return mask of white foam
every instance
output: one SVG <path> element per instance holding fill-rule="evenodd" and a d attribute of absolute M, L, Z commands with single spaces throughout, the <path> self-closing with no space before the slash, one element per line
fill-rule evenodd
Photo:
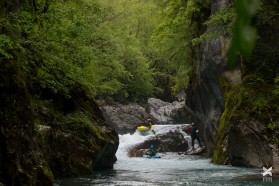
<path fill-rule="evenodd" d="M 151 132 L 145 132 L 144 135 L 137 131 L 136 130 L 134 134 L 129 134 L 119 135 L 119 145 L 118 150 L 116 154 L 117 158 L 118 157 L 124 158 L 122 157 L 128 157 L 127 155 L 127 151 L 131 148 L 137 144 L 139 144 L 154 136 L 156 136 Z M 155 125 L 155 127 L 153 127 L 154 132 L 155 130 L 156 135 L 159 134 L 163 134 L 168 132 L 177 130 L 183 133 L 186 139 L 187 139 L 187 134 L 186 134 L 181 130 L 185 127 L 190 124 L 177 124 L 175 125 Z"/>

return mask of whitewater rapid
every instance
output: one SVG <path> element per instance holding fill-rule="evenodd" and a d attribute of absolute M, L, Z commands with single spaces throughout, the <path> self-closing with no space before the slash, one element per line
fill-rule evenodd
<path fill-rule="evenodd" d="M 148 132 L 143 135 L 138 131 L 136 131 L 132 134 L 129 134 L 119 135 L 119 145 L 118 150 L 116 154 L 117 158 L 128 158 L 127 154 L 128 150 L 137 144 L 141 143 L 145 141 L 150 138 L 154 137 L 155 136 L 152 132 Z M 179 131 L 183 134 L 184 134 L 184 138 L 189 141 L 190 139 L 190 137 L 181 130 L 190 124 L 179 124 L 177 125 L 154 125 L 156 126 L 152 129 L 155 131 L 156 135 L 161 134 L 168 133 L 166 132 L 178 130 Z"/>
<path fill-rule="evenodd" d="M 127 156 L 127 151 L 136 144 L 140 143 L 155 135 L 150 133 L 143 136 L 139 133 L 135 131 L 134 134 L 119 135 L 120 144 L 116 154 L 117 160 L 113 170 L 109 170 L 94 172 L 93 175 L 89 176 L 59 180 L 56 181 L 55 185 L 60 186 L 89 186 L 93 185 L 108 186 L 171 186 L 188 185 L 219 186 L 227 185 L 228 186 L 244 186 L 279 185 L 279 180 L 274 178 L 271 180 L 264 180 L 260 169 L 256 169 L 236 167 L 225 165 L 215 165 L 210 162 L 210 159 L 200 156 L 179 155 L 176 153 L 169 153 L 163 154 L 161 159 L 151 159 L 139 157 L 135 157 L 131 158 Z M 180 130 L 188 124 L 184 124 L 182 125 L 159 125 L 155 128 L 156 134 L 166 133 L 171 130 Z M 190 136 L 185 135 L 186 139 Z"/>

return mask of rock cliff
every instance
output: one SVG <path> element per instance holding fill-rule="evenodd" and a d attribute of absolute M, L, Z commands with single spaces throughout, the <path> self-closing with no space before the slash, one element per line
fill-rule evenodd
<path fill-rule="evenodd" d="M 183 109 L 184 105 L 185 107 L 185 102 L 183 101 L 175 101 L 171 103 L 163 101 L 159 99 L 151 98 L 148 99 L 147 107 L 147 111 L 152 117 L 156 123 L 165 124 L 179 123 L 183 123 L 184 119 L 184 117 L 180 114 Z"/>
<path fill-rule="evenodd" d="M 16 61 L 11 60 L 2 64 L 0 71 L 0 117 L 1 123 L 0 140 L 0 182 L 7 185 L 52 185 L 55 178 L 59 177 L 85 175 L 92 174 L 92 170 L 109 169 L 113 168 L 116 158 L 115 154 L 119 143 L 117 134 L 114 129 L 108 126 L 104 121 L 102 114 L 93 97 L 86 88 L 80 85 L 73 87 L 69 97 L 57 94 L 53 94 L 46 90 L 40 90 L 48 92 L 47 98 L 43 96 L 38 97 L 33 95 L 26 85 L 27 80 L 23 70 L 19 68 Z"/>
<path fill-rule="evenodd" d="M 184 123 L 186 119 L 184 119 L 189 117 L 184 111 L 185 101 L 175 101 L 171 103 L 163 101 L 159 99 L 153 98 L 149 98 L 145 108 L 136 103 L 131 103 L 125 104 L 115 103 L 110 105 L 102 106 L 101 109 L 103 113 L 105 119 L 108 124 L 116 130 L 118 134 L 134 133 L 137 126 L 145 123 L 145 118 L 151 118 L 155 124 L 167 124 Z"/>
<path fill-rule="evenodd" d="M 54 99 L 51 101 L 45 101 L 43 105 L 40 100 L 33 100 L 32 106 L 36 117 L 37 128 L 39 143 L 55 177 L 65 177 L 92 174 L 93 169 L 111 169 L 116 161 L 116 157 L 115 155 L 119 143 L 117 134 L 114 129 L 105 124 L 102 114 L 93 97 L 85 87 L 77 84 L 70 90 L 70 98 L 62 96 L 56 97 L 50 93 L 47 93 Z M 63 107 L 67 105 L 67 110 Z"/>
<path fill-rule="evenodd" d="M 18 60 L 14 60 L 1 64 L 0 72 L 0 120 L 1 122 L 0 129 L 0 186 L 1 182 L 6 185 L 52 185 L 54 180 L 52 172 L 35 139 L 34 124 L 34 116 L 30 104 L 29 94 L 25 84 L 21 69 L 18 66 Z"/>
<path fill-rule="evenodd" d="M 251 166 L 256 167 L 271 166 L 273 161 L 273 157 L 278 156 L 278 142 L 275 142 L 278 137 L 276 130 L 278 107 L 273 104 L 278 102 L 278 96 L 271 94 L 275 86 L 269 83 L 273 80 L 265 71 L 276 63 L 272 55 L 279 55 L 276 51 L 271 55 L 268 54 L 274 50 L 265 44 L 270 42 L 273 47 L 278 47 L 274 42 L 267 39 L 268 35 L 266 35 L 267 29 L 271 33 L 278 33 L 278 28 L 275 26 L 270 26 L 271 22 L 262 22 L 258 22 L 259 33 L 260 37 L 251 61 L 241 60 L 241 64 L 234 69 L 227 68 L 227 53 L 230 40 L 229 36 L 220 36 L 217 38 L 208 40 L 201 44 L 199 49 L 196 51 L 198 62 L 194 76 L 193 76 L 186 94 L 186 100 L 185 113 L 192 116 L 188 118 L 189 122 L 194 121 L 200 130 L 204 141 L 206 145 L 207 154 L 213 157 L 213 162 L 221 164 L 230 164 L 238 166 Z M 211 6 L 211 14 L 215 14 L 224 6 L 231 3 L 227 0 L 214 0 Z M 266 7 L 262 7 L 262 12 L 259 12 L 258 19 L 261 20 L 260 16 L 263 16 Z M 270 65 L 264 67 L 262 61 L 266 61 L 267 57 Z M 276 65 L 273 69 L 270 75 L 274 73 L 278 68 Z M 268 5 L 276 3 L 269 1 Z M 270 6 L 276 13 L 274 6 Z M 213 29 L 210 25 L 207 30 Z"/>
<path fill-rule="evenodd" d="M 116 130 L 117 133 L 120 134 L 134 133 L 136 129 L 136 126 L 141 125 L 139 124 L 144 123 L 146 118 L 150 117 L 146 112 L 144 108 L 139 105 L 134 103 L 130 103 L 125 105 L 117 103 L 114 104 L 101 107 L 104 116 L 107 123 Z"/>
<path fill-rule="evenodd" d="M 206 146 L 208 155 L 212 155 L 217 141 L 218 133 L 219 122 L 224 108 L 224 103 L 223 92 L 220 85 L 219 79 L 222 73 L 224 72 L 223 67 L 226 62 L 225 49 L 228 38 L 222 36 L 215 39 L 212 39 L 201 44 L 200 50 L 197 51 L 199 61 L 194 75 L 190 83 L 190 85 L 186 93 L 186 103 L 185 112 L 191 116 L 188 122 L 195 122 L 199 128 L 200 128 L 203 140 L 206 141 Z M 225 4 L 229 2 L 223 0 L 221 1 L 212 1 L 211 10 L 211 14 L 215 13 Z"/>

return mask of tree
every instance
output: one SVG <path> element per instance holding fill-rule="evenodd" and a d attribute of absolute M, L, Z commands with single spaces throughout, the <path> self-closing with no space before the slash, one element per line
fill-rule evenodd
<path fill-rule="evenodd" d="M 182 1 L 161 0 L 156 1 L 160 6 L 162 17 L 162 21 L 161 21 L 153 35 L 154 43 L 154 48 L 157 48 L 156 53 L 157 59 L 154 60 L 154 66 L 159 69 L 162 73 L 158 74 L 158 76 L 164 76 L 169 78 L 171 82 L 173 92 L 178 92 L 183 89 L 187 87 L 189 81 L 189 77 L 194 65 L 194 61 L 193 54 L 194 50 L 192 42 L 193 39 L 200 36 L 205 31 L 205 27 L 201 26 L 203 21 L 209 17 L 209 2 L 205 0 L 194 1 L 192 0 Z"/>
<path fill-rule="evenodd" d="M 117 46 L 117 51 L 119 62 L 123 65 L 126 72 L 121 81 L 123 85 L 121 92 L 124 96 L 128 96 L 137 99 L 141 97 L 144 98 L 151 96 L 154 90 L 153 75 L 153 71 L 150 67 L 150 61 L 152 48 L 149 45 L 152 32 L 157 19 L 157 17 L 151 16 L 157 6 L 151 1 L 140 1 L 118 0 L 113 1 L 105 0 L 99 2 L 107 9 L 111 9 L 110 15 L 107 16 L 106 21 L 101 25 L 111 31 L 111 35 Z"/>

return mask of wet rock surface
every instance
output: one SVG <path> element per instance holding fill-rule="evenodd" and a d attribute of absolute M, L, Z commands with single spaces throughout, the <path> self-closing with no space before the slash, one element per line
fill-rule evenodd
<path fill-rule="evenodd" d="M 162 101 L 163 100 L 153 98 L 149 98 L 148 100 L 147 109 L 148 112 L 152 117 L 156 123 L 164 124 L 169 123 L 167 124 L 176 123 L 184 123 L 184 119 L 182 116 L 184 112 L 181 112 L 181 109 L 182 111 L 185 104 L 185 102 L 183 101 L 175 101 L 171 103 Z"/>
<path fill-rule="evenodd" d="M 79 129 L 79 133 L 83 133 L 81 135 L 77 135 L 71 131 L 62 129 L 55 129 L 51 128 L 47 130 L 40 131 L 40 134 L 44 140 L 40 142 L 45 156 L 55 177 L 68 177 L 84 175 L 91 175 L 93 170 L 112 169 L 115 162 L 116 162 L 116 158 L 115 154 L 117 150 L 118 146 L 118 136 L 114 130 L 110 127 L 102 126 L 98 130 L 102 131 L 102 138 L 97 135 L 95 131 L 89 128 Z"/>
<path fill-rule="evenodd" d="M 229 161 L 232 165 L 239 166 L 256 167 L 271 166 L 273 161 L 272 156 L 272 150 L 269 146 L 268 142 L 266 140 L 260 132 L 255 126 L 251 127 L 251 125 L 240 125 L 236 126 L 231 126 L 229 130 L 228 139 L 228 155 Z"/>
<path fill-rule="evenodd" d="M 135 146 L 128 151 L 128 155 L 131 157 L 142 157 L 142 155 L 146 153 L 151 145 L 152 145 L 157 149 L 159 149 L 159 152 L 183 152 L 187 151 L 188 147 L 188 142 L 184 137 L 182 133 L 178 131 L 170 131 L 170 132 L 163 134 L 159 134 L 147 140 L 142 143 Z"/>
<path fill-rule="evenodd" d="M 145 122 L 145 118 L 150 117 L 147 113 L 146 113 L 144 108 L 137 104 L 130 103 L 126 105 L 118 104 L 117 104 L 106 106 L 101 107 L 102 112 L 105 119 L 108 124 L 109 125 L 115 129 L 118 134 L 134 133 L 136 129 L 136 125 L 137 126 Z"/>
<path fill-rule="evenodd" d="M 183 108 L 185 104 L 184 101 L 175 101 L 171 103 L 165 102 L 159 99 L 149 98 L 146 108 L 143 107 L 138 104 L 134 103 L 130 103 L 125 105 L 119 103 L 115 103 L 111 105 L 102 106 L 100 108 L 107 123 L 111 126 L 116 130 L 118 134 L 134 133 L 137 126 L 145 124 L 145 118 L 152 118 L 154 123 L 163 124 L 184 123 L 185 119 L 184 118 L 188 116 L 184 111 Z"/>
<path fill-rule="evenodd" d="M 77 85 L 70 93 L 75 102 L 70 99 L 66 99 L 60 98 L 59 101 L 67 105 L 69 110 L 67 114 L 61 115 L 57 115 L 51 108 L 40 105 L 34 105 L 36 113 L 36 116 L 40 122 L 45 124 L 38 127 L 38 138 L 45 157 L 55 177 L 67 177 L 84 175 L 88 175 L 92 174 L 93 170 L 112 169 L 116 159 L 115 153 L 116 153 L 119 143 L 118 135 L 113 128 L 107 125 L 104 120 L 102 113 L 91 95 L 86 88 Z M 57 103 L 58 101 L 53 102 Z"/>

